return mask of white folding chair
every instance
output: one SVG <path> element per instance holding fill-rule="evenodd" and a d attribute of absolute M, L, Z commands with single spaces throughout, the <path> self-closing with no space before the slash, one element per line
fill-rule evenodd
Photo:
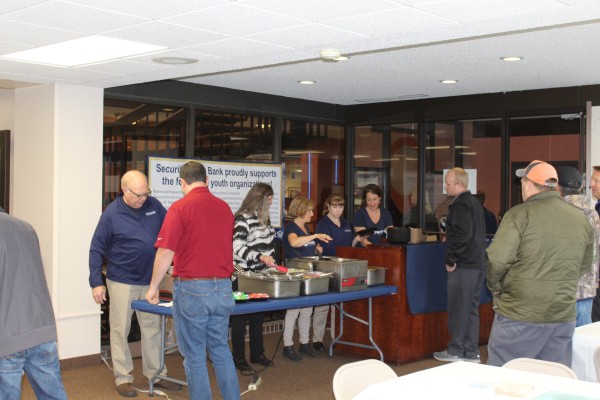
<path fill-rule="evenodd" d="M 570 368 L 560 363 L 542 360 L 527 358 L 518 358 L 507 362 L 503 366 L 503 367 L 520 370 L 545 374 L 557 376 L 574 379 L 578 379 L 574 371 Z"/>
<path fill-rule="evenodd" d="M 333 391 L 336 400 L 350 400 L 360 393 L 368 385 L 396 378 L 397 376 L 393 369 L 385 363 L 375 359 L 369 359 L 343 365 L 337 369 L 333 379 Z"/>
<path fill-rule="evenodd" d="M 600 382 L 600 347 L 597 347 L 594 353 L 594 363 L 597 376 L 597 381 Z"/>

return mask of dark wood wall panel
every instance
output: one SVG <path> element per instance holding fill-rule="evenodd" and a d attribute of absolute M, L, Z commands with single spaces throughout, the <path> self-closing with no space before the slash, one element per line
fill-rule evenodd
<path fill-rule="evenodd" d="M 369 265 L 387 267 L 385 284 L 398 286 L 398 294 L 391 296 L 373 298 L 373 338 L 382 351 L 387 362 L 398 364 L 430 357 L 432 353 L 446 348 L 449 338 L 446 312 L 440 312 L 414 315 L 410 313 L 406 293 L 406 248 L 402 246 L 373 246 L 367 249 L 361 248 L 338 247 L 337 252 L 339 257 L 369 260 Z M 342 340 L 361 343 L 369 343 L 368 330 L 366 326 L 348 318 L 344 322 L 344 334 Z M 488 303 L 480 306 L 480 343 L 486 343 L 489 337 L 493 316 L 492 305 Z M 335 352 L 371 358 L 379 358 L 379 354 L 374 350 L 336 344 Z M 360 300 L 344 304 L 345 310 L 365 320 L 368 316 L 368 300 Z M 336 332 L 340 331 L 336 321 Z"/>

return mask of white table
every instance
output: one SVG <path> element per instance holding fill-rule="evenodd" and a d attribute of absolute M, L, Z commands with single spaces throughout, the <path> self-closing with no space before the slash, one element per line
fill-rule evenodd
<path fill-rule="evenodd" d="M 577 380 L 505 368 L 466 362 L 455 362 L 410 374 L 377 384 L 370 385 L 353 399 L 358 400 L 409 399 L 476 400 L 496 399 L 508 400 L 517 398 L 495 394 L 496 386 L 506 382 L 532 385 L 532 389 L 526 397 L 519 397 L 520 400 L 532 399 L 539 400 L 575 399 L 580 400 L 600 400 L 600 388 L 598 384 Z"/>
<path fill-rule="evenodd" d="M 573 338 L 573 355 L 571 368 L 575 371 L 579 379 L 591 382 L 598 382 L 593 357 L 595 349 L 600 347 L 600 322 L 586 325 L 576 328 Z"/>

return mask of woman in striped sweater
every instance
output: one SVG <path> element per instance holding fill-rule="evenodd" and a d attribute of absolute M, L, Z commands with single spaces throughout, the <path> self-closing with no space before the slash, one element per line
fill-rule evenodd
<path fill-rule="evenodd" d="M 270 222 L 269 215 L 269 208 L 272 203 L 274 191 L 269 184 L 258 182 L 250 189 L 235 216 L 233 243 L 234 260 L 238 271 L 255 271 L 270 267 L 274 267 L 276 263 L 273 257 L 275 250 L 274 245 L 275 231 Z M 263 329 L 264 313 L 260 313 L 237 315 L 231 316 L 232 353 L 236 367 L 242 371 L 253 371 L 245 358 L 245 332 L 246 320 L 249 324 L 250 356 L 250 362 L 260 364 L 264 366 L 270 366 L 274 363 L 264 355 L 263 338 Z M 233 284 L 233 291 L 237 290 L 237 279 Z"/>

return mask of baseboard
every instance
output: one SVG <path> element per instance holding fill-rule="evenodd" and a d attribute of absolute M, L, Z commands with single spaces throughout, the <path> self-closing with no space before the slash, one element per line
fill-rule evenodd
<path fill-rule="evenodd" d="M 65 359 L 60 360 L 61 370 L 65 371 L 80 368 L 88 367 L 97 365 L 102 364 L 102 359 L 100 353 L 90 355 Z"/>

